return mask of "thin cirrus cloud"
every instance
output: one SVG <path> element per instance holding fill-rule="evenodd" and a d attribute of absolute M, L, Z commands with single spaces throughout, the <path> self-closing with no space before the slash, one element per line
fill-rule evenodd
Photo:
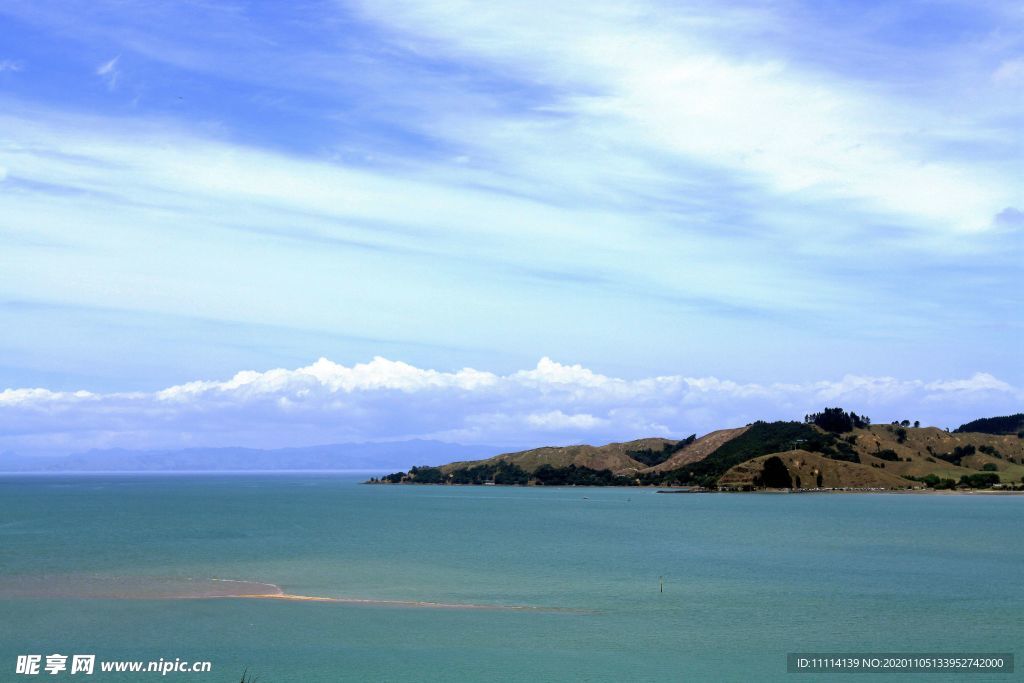
<path fill-rule="evenodd" d="M 26 454 L 50 454 L 96 447 L 164 448 L 195 446 L 287 446 L 349 441 L 384 441 L 417 438 L 524 448 L 554 443 L 577 443 L 656 436 L 678 437 L 761 419 L 795 419 L 826 404 L 841 404 L 880 419 L 922 419 L 926 424 L 960 419 L 982 405 L 1012 406 L 1024 393 L 990 374 L 979 373 L 967 378 L 929 381 L 857 376 L 800 384 L 761 384 L 675 375 L 628 379 L 605 375 L 577 364 L 567 365 L 543 357 L 535 367 L 502 375 L 468 368 L 448 373 L 379 357 L 347 367 L 324 358 L 302 368 L 239 372 L 227 380 L 198 380 L 151 392 L 94 393 L 86 391 L 62 392 L 43 389 L 8 389 L 0 393 L 0 448 Z"/>
<path fill-rule="evenodd" d="M 622 145 L 661 150 L 752 177 L 778 195 L 802 195 L 811 200 L 862 200 L 878 211 L 913 221 L 923 229 L 965 231 L 990 229 L 994 215 L 1021 197 L 1011 178 L 951 158 L 934 158 L 926 143 L 955 131 L 960 125 L 927 102 L 893 96 L 805 65 L 758 53 L 744 55 L 734 44 L 774 22 L 768 11 L 713 12 L 699 4 L 683 9 L 654 2 L 630 7 L 614 3 L 497 5 L 480 10 L 461 0 L 425 4 L 395 0 L 364 4 L 363 10 L 374 18 L 424 42 L 439 54 L 480 60 L 525 78 L 558 85 L 563 95 L 548 108 L 573 122 L 570 131 L 579 136 L 592 129 L 614 131 Z M 997 81 L 1014 76 L 1016 62 L 1005 62 L 996 69 Z M 977 140 L 996 135 L 992 129 L 960 130 L 960 134 Z M 529 143 L 529 128 L 510 124 L 505 128 L 513 140 L 518 132 Z M 485 134 L 484 126 L 461 120 L 456 125 Z"/>
<path fill-rule="evenodd" d="M 120 81 L 121 73 L 119 66 L 120 56 L 117 56 L 97 66 L 95 71 L 95 75 L 100 78 L 108 90 L 112 92 L 116 90 Z"/>

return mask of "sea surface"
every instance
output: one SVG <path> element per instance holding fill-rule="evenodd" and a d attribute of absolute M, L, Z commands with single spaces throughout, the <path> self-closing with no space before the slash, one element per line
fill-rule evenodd
<path fill-rule="evenodd" d="M 654 489 L 369 486 L 359 484 L 366 474 L 0 476 L 0 680 L 237 681 L 246 669 L 262 683 L 354 681 L 798 681 L 821 678 L 786 673 L 787 652 L 1012 652 L 1024 655 L 1024 496 L 657 494 Z M 99 660 L 210 660 L 212 673 L 15 676 L 16 656 L 30 654 L 96 654 Z M 448 607 L 199 596 L 219 580 L 267 583 L 299 596 L 453 604 Z M 859 675 L 856 680 L 958 680 L 945 675 Z M 970 676 L 968 680 L 1021 680 L 1016 675 Z"/>

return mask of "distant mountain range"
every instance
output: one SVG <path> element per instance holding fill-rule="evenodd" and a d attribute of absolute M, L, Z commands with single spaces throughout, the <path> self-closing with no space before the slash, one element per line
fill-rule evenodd
<path fill-rule="evenodd" d="M 496 447 L 453 444 L 430 440 L 408 440 L 398 442 L 376 443 L 348 443 L 277 449 L 227 448 L 196 448 L 169 450 L 136 450 L 116 449 L 94 450 L 63 456 L 23 456 L 10 453 L 0 453 L 0 472 L 126 472 L 320 470 L 356 470 L 373 471 L 405 469 L 417 464 L 457 459 L 499 452 Z"/>

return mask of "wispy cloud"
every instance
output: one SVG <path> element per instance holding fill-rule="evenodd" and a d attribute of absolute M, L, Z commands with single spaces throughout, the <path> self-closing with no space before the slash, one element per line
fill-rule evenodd
<path fill-rule="evenodd" d="M 48 358 L 59 358 L 66 388 L 81 378 L 107 376 L 99 386 L 156 387 L 186 376 L 217 376 L 239 366 L 271 367 L 325 354 L 348 361 L 381 353 L 436 368 L 468 363 L 508 370 L 547 354 L 642 377 L 690 368 L 695 376 L 749 377 L 761 387 L 833 376 L 969 377 L 978 369 L 1019 385 L 1024 199 L 1020 182 L 1019 9 L 1011 2 L 888 3 L 618 2 L 329 2 L 248 11 L 245 4 L 153 2 L 38 3 L 12 0 L 0 6 L 0 42 L 32 64 L 33 80 L 7 73 L 0 101 L 0 168 L 6 169 L 0 225 L 0 294 L 9 299 L 59 301 L 74 307 L 135 312 L 121 346 L 111 344 L 102 324 L 75 326 L 74 315 L 5 310 L 0 348 L 10 386 L 49 385 Z M 595 420 L 616 424 L 608 414 L 553 404 L 531 411 L 535 425 Z M 140 324 L 152 318 L 222 320 L 235 326 L 214 336 L 186 326 Z M 319 331 L 301 341 L 266 343 L 260 327 Z M 23 34 L 72 43 L 76 49 L 37 51 L 12 40 Z M 505 424 L 498 411 L 474 413 L 475 424 Z M 370 348 L 371 339 L 409 341 Z M 235 359 L 211 347 L 236 348 Z"/>
<path fill-rule="evenodd" d="M 992 75 L 992 79 L 998 83 L 1004 84 L 1012 86 L 1021 84 L 1024 80 L 1024 58 L 1017 58 L 1007 60 L 1001 63 Z"/>
<path fill-rule="evenodd" d="M 533 127 L 509 124 L 501 141 L 532 150 L 538 148 L 537 131 L 556 127 L 560 136 L 579 137 L 605 130 L 623 147 L 662 151 L 751 177 L 775 194 L 801 197 L 804 201 L 855 200 L 928 229 L 981 230 L 990 227 L 994 214 L 1021 196 L 1014 183 L 951 159 L 934 158 L 923 145 L 934 131 L 960 125 L 910 98 L 881 94 L 846 78 L 770 56 L 737 54 L 736 42 L 755 30 L 750 19 L 771 20 L 767 13 L 729 13 L 698 5 L 685 9 L 649 2 L 626 9 L 612 3 L 560 6 L 543 3 L 491 4 L 485 13 L 460 0 L 425 4 L 399 1 L 366 3 L 364 10 L 381 23 L 395 28 L 435 53 L 457 59 L 478 59 L 525 79 L 556 85 L 559 93 L 547 106 L 563 125 Z M 469 127 L 484 141 L 495 139 L 487 121 L 455 120 L 452 126 Z M 1013 75 L 1013 63 L 1007 62 L 998 73 Z M 735 38 L 721 40 L 731 30 Z"/>
<path fill-rule="evenodd" d="M 5 72 L 16 72 L 24 70 L 24 64 L 20 61 L 8 59 L 0 59 L 0 73 Z"/>
<path fill-rule="evenodd" d="M 264 446 L 304 445 L 335 441 L 435 438 L 459 442 L 522 446 L 634 438 L 651 435 L 678 436 L 761 419 L 792 419 L 825 405 L 840 404 L 883 420 L 909 418 L 953 426 L 984 411 L 1011 407 L 1024 398 L 1022 390 L 985 373 L 952 380 L 902 380 L 890 377 L 845 376 L 840 379 L 794 384 L 766 384 L 677 375 L 624 379 L 543 358 L 532 368 L 505 374 L 477 370 L 437 371 L 379 357 L 349 367 L 324 359 L 297 369 L 240 372 L 226 380 L 198 380 L 151 392 L 111 393 L 51 391 L 41 388 L 0 391 L 0 448 L 32 452 L 79 450 L 93 446 L 148 448 L 233 445 Z"/>
<path fill-rule="evenodd" d="M 95 73 L 98 76 L 105 82 L 109 90 L 116 89 L 120 75 L 118 64 L 120 60 L 120 55 L 119 55 L 103 63 L 96 68 Z"/>

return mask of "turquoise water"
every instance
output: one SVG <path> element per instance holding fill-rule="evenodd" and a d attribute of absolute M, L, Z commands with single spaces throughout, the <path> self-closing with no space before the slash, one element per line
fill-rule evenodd
<path fill-rule="evenodd" d="M 99 659 L 184 659 L 213 661 L 212 674 L 95 675 L 84 680 L 157 680 L 236 681 L 246 667 L 265 683 L 335 681 L 560 681 L 786 680 L 787 651 L 1024 652 L 1024 548 L 1020 542 L 1024 496 L 662 494 L 636 489 L 362 486 L 351 475 L 271 475 L 0 477 L 0 584 L 9 587 L 29 578 L 66 586 L 94 578 L 124 580 L 134 586 L 216 578 L 270 582 L 299 595 L 554 608 L 525 611 L 443 609 L 242 599 L 127 599 L 0 597 L 0 681 L 34 678 L 13 676 L 16 654 L 95 653 Z M 1020 675 L 970 678 L 1015 681 Z M 66 674 L 39 680 L 78 680 Z"/>

